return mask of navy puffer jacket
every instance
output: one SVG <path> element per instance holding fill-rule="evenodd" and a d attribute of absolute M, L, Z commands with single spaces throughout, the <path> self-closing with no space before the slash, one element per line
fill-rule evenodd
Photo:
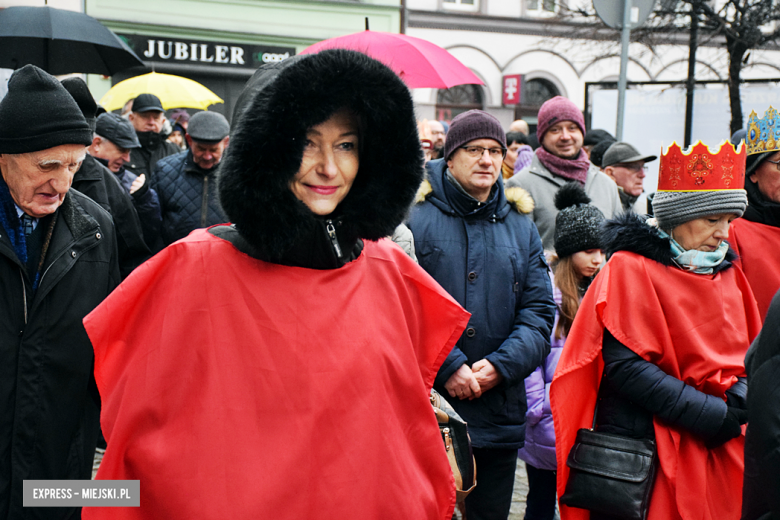
<path fill-rule="evenodd" d="M 483 448 L 520 448 L 524 442 L 526 405 L 524 379 L 542 363 L 550 351 L 550 337 L 555 309 L 550 279 L 539 235 L 533 222 L 508 201 L 500 177 L 488 201 L 477 206 L 445 178 L 446 164 L 443 159 L 428 162 L 428 176 L 432 190 L 424 201 L 414 206 L 409 220 L 420 265 L 440 283 L 472 315 L 468 327 L 439 370 L 435 384 L 437 390 L 448 397 L 444 384 L 464 363 L 470 366 L 484 358 L 491 362 L 504 378 L 500 384 L 473 401 L 449 398 L 450 403 L 468 423 L 473 446 Z"/>
<path fill-rule="evenodd" d="M 186 236 L 195 229 L 228 222 L 218 199 L 216 181 L 217 166 L 209 170 L 200 169 L 193 161 L 191 151 L 184 151 L 178 154 L 164 158 L 158 162 L 152 180 L 151 188 L 155 190 L 159 198 L 162 216 L 162 246 L 166 246 Z"/>

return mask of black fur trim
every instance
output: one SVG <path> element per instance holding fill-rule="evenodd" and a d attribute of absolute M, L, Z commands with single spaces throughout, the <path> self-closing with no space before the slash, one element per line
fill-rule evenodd
<path fill-rule="evenodd" d="M 278 258 L 313 227 L 318 217 L 293 195 L 289 186 L 301 163 L 307 129 L 325 121 L 336 111 L 345 107 L 355 112 L 361 120 L 360 167 L 351 191 L 333 215 L 342 223 L 339 232 L 349 239 L 377 240 L 388 235 L 403 221 L 423 178 L 423 158 L 409 90 L 391 70 L 379 62 L 357 52 L 341 50 L 328 50 L 315 55 L 301 56 L 258 70 L 240 99 L 240 114 L 234 114 L 234 128 L 226 155 L 220 167 L 219 182 L 220 202 L 230 220 L 248 241 L 270 258 Z"/>
<path fill-rule="evenodd" d="M 554 199 L 555 206 L 559 211 L 578 204 L 589 204 L 591 201 L 581 184 L 578 182 L 575 181 L 564 184 L 556 193 Z"/>
<path fill-rule="evenodd" d="M 645 223 L 647 217 L 628 212 L 607 221 L 602 225 L 601 238 L 604 250 L 608 258 L 618 251 L 626 251 L 635 253 L 667 266 L 674 265 L 669 238 L 662 238 L 658 233 L 658 229 Z M 717 272 L 730 266 L 739 257 L 730 246 L 723 263 L 714 270 Z"/>
<path fill-rule="evenodd" d="M 672 266 L 673 264 L 670 241 L 660 236 L 657 229 L 645 223 L 645 217 L 641 217 L 629 211 L 605 222 L 602 227 L 602 243 L 606 254 L 609 259 L 617 251 L 629 251 L 651 259 L 666 266 Z"/>

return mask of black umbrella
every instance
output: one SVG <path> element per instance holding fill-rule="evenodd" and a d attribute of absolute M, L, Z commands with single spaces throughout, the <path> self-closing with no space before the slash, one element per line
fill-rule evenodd
<path fill-rule="evenodd" d="M 95 19 L 82 13 L 48 7 L 31 7 L 15 6 L 0 10 L 0 68 L 17 69 L 27 64 L 33 64 L 54 75 L 73 73 L 95 73 L 109 76 L 126 69 L 145 65 L 136 54 L 111 31 Z"/>

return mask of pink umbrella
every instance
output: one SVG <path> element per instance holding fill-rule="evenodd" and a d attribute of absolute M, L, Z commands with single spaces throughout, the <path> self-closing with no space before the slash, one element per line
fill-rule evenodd
<path fill-rule="evenodd" d="M 406 35 L 365 30 L 361 32 L 321 41 L 303 50 L 300 54 L 313 54 L 326 49 L 346 49 L 358 51 L 382 62 L 396 72 L 409 88 L 447 88 L 463 84 L 484 84 L 479 78 L 446 50 L 426 40 Z"/>

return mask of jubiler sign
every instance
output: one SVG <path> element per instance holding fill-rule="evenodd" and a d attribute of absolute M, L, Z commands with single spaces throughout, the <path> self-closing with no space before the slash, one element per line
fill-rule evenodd
<path fill-rule="evenodd" d="M 174 39 L 150 36 L 118 34 L 124 40 L 142 60 L 152 62 L 212 65 L 235 68 L 235 67 L 255 69 L 262 64 L 281 61 L 295 54 L 294 48 L 207 41 Z"/>

